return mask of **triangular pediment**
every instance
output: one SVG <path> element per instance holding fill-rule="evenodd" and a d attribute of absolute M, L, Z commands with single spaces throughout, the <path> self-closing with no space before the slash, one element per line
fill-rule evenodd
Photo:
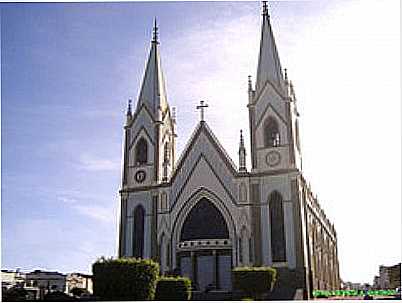
<path fill-rule="evenodd" d="M 184 164 L 188 159 L 189 155 L 194 148 L 198 145 L 200 145 L 196 143 L 199 142 L 201 138 L 206 138 L 210 149 L 214 150 L 219 157 L 231 172 L 235 175 L 237 174 L 237 168 L 233 161 L 218 140 L 211 130 L 205 122 L 201 122 L 197 127 L 190 138 L 176 165 L 176 169 L 172 175 L 172 181 L 178 172 Z"/>
<path fill-rule="evenodd" d="M 198 162 L 202 159 L 211 166 L 211 170 L 224 186 L 226 191 L 234 198 L 236 195 L 236 186 L 234 183 L 234 179 L 238 174 L 236 166 L 233 162 L 205 122 L 201 122 L 194 132 L 189 142 L 183 152 L 181 157 L 178 162 L 171 178 L 172 189 L 171 196 L 172 201 L 176 200 L 183 190 L 183 189 L 193 175 Z"/>

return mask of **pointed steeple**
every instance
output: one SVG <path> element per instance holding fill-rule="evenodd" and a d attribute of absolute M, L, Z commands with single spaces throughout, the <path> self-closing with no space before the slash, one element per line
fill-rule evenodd
<path fill-rule="evenodd" d="M 154 116 L 157 120 L 159 108 L 163 113 L 168 107 L 167 98 L 164 78 L 161 65 L 161 60 L 159 51 L 158 30 L 156 19 L 154 20 L 153 35 L 151 43 L 151 48 L 148 60 L 146 67 L 144 76 L 139 97 L 137 104 L 137 111 L 144 103 Z"/>
<path fill-rule="evenodd" d="M 281 66 L 278 53 L 276 46 L 275 41 L 270 22 L 270 18 L 266 1 L 263 1 L 263 14 L 262 30 L 260 46 L 260 50 L 257 70 L 256 87 L 256 95 L 262 90 L 266 83 L 268 81 L 278 89 L 283 91 L 283 78 Z"/>
<path fill-rule="evenodd" d="M 240 137 L 239 154 L 239 171 L 242 172 L 246 172 L 246 150 L 244 145 L 244 141 L 243 137 L 242 130 L 240 130 Z"/>
<path fill-rule="evenodd" d="M 131 105 L 132 101 L 130 98 L 128 101 L 128 106 L 126 114 L 126 122 L 127 126 L 131 121 L 132 117 L 132 112 Z"/>

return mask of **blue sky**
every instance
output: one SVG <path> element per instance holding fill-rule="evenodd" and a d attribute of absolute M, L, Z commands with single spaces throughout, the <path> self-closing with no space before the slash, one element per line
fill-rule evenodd
<path fill-rule="evenodd" d="M 1 42 L 2 94 L 1 98 L 2 176 L 2 268 L 28 270 L 40 268 L 65 272 L 77 271 L 90 272 L 90 264 L 101 255 L 110 256 L 116 254 L 118 195 L 121 177 L 121 163 L 124 116 L 128 97 L 136 101 L 149 50 L 153 18 L 157 17 L 160 29 L 162 63 L 166 79 L 169 103 L 178 108 L 178 150 L 182 149 L 199 119 L 195 107 L 201 98 L 207 100 L 210 106 L 206 113 L 206 120 L 236 163 L 239 131 L 242 127 L 248 141 L 247 77 L 250 73 L 255 79 L 260 33 L 260 2 L 143 2 L 138 3 L 1 4 Z M 341 277 L 346 280 L 371 282 L 380 264 L 390 265 L 401 260 L 400 162 L 399 27 L 399 1 L 346 1 L 274 2 L 270 4 L 271 18 L 282 65 L 288 68 L 290 77 L 294 82 L 301 114 L 301 133 L 305 173 L 327 214 L 338 230 L 341 270 Z M 387 146 L 372 143 L 376 140 L 387 138 Z M 379 247 L 372 248 L 373 242 L 380 243 Z"/>

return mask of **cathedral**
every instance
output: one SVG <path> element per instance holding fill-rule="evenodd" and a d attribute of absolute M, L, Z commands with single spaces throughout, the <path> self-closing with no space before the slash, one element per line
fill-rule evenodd
<path fill-rule="evenodd" d="M 264 2 L 262 16 L 261 36 L 257 71 L 255 83 L 248 77 L 248 99 L 244 103 L 244 110 L 248 110 L 249 118 L 250 148 L 246 148 L 241 131 L 237 166 L 229 156 L 203 117 L 204 103 L 200 102 L 201 119 L 195 128 L 189 141 L 178 159 L 176 152 L 176 119 L 174 110 L 169 106 L 161 63 L 161 53 L 156 24 L 154 28 L 150 51 L 138 99 L 134 110 L 129 102 L 124 129 L 124 158 L 120 205 L 119 257 L 129 257 L 152 258 L 159 263 L 162 274 L 176 273 L 191 278 L 195 291 L 211 290 L 232 293 L 231 269 L 242 266 L 270 266 L 277 269 L 278 277 L 275 288 L 290 293 L 301 290 L 305 299 L 310 298 L 313 290 L 324 290 L 339 289 L 340 283 L 336 232 L 334 226 L 325 215 L 302 172 L 302 155 L 300 145 L 297 100 L 292 83 L 288 78 L 286 70 L 282 70 L 266 3 Z M 249 149 L 251 168 L 247 169 L 246 162 Z"/>

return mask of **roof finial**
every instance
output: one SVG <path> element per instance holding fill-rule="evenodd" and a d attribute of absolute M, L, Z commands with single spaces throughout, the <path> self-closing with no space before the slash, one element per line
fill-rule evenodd
<path fill-rule="evenodd" d="M 248 90 L 249 92 L 252 91 L 252 84 L 251 75 L 249 75 L 248 78 Z"/>
<path fill-rule="evenodd" d="M 267 1 L 262 1 L 263 5 L 263 16 L 267 16 L 269 18 L 268 8 Z"/>
<path fill-rule="evenodd" d="M 131 115 L 132 114 L 131 109 L 132 100 L 130 99 L 129 98 L 128 103 L 127 115 Z"/>
<path fill-rule="evenodd" d="M 152 42 L 157 43 L 158 43 L 158 30 L 156 16 L 154 19 L 153 34 L 153 38 Z"/>
<path fill-rule="evenodd" d="M 244 145 L 244 141 L 243 137 L 242 130 L 240 130 L 240 138 L 239 155 L 239 172 L 245 172 L 247 171 L 246 166 L 246 151 Z"/>

